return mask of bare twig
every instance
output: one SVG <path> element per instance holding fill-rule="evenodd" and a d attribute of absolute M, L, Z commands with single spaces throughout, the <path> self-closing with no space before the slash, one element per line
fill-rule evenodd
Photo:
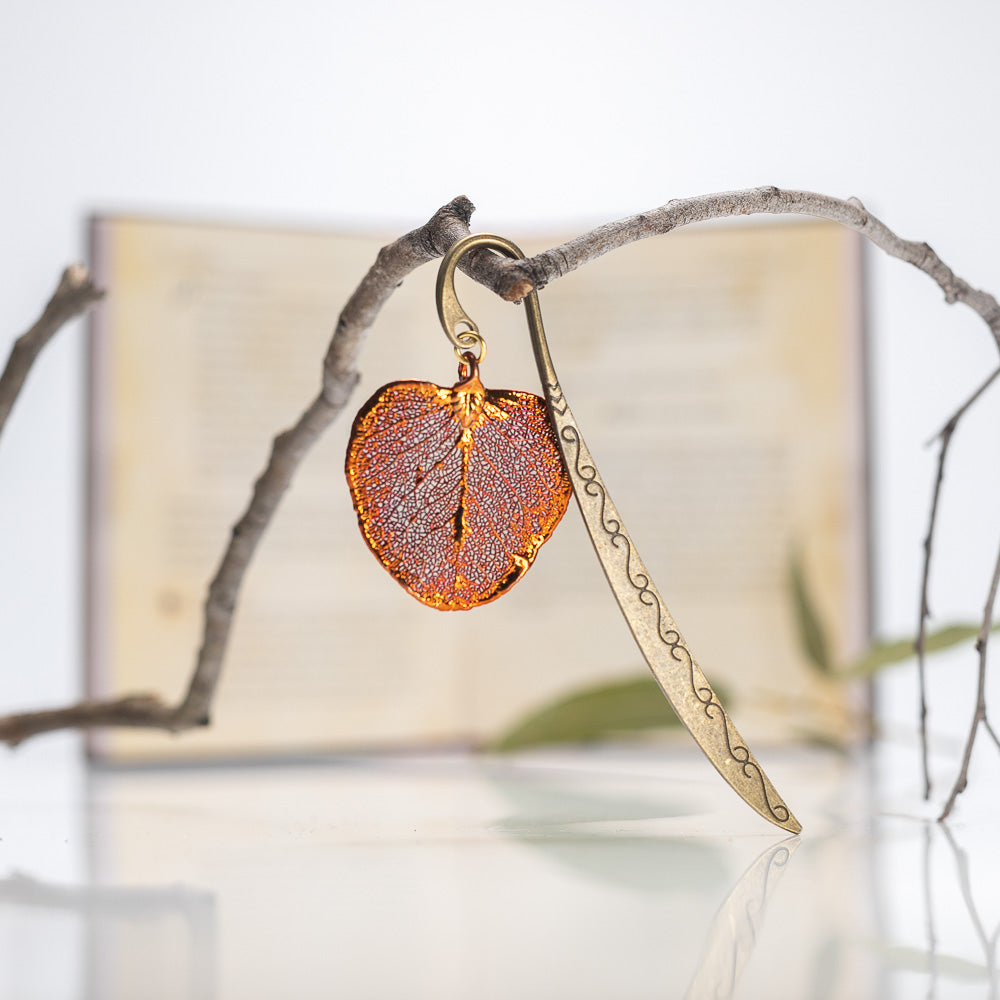
<path fill-rule="evenodd" d="M 1000 580 L 1000 552 L 999 550 L 984 610 L 982 625 L 976 641 L 976 649 L 979 657 L 976 707 L 964 751 L 960 770 L 948 799 L 939 817 L 939 821 L 945 820 L 949 815 L 958 796 L 967 786 L 968 774 L 974 742 L 980 726 L 985 724 L 996 743 L 996 735 L 988 724 L 986 704 L 986 673 L 988 640 L 992 629 L 993 614 Z"/>
<path fill-rule="evenodd" d="M 76 263 L 65 269 L 52 296 L 35 324 L 15 341 L 0 379 L 0 434 L 2 432 L 10 412 L 37 357 L 57 331 L 70 320 L 78 316 L 103 297 L 104 292 L 95 287 L 86 268 Z"/>
<path fill-rule="evenodd" d="M 1000 750 L 1000 739 L 987 718 L 985 718 L 982 723 L 988 734 L 989 734 L 998 750 Z"/>
<path fill-rule="evenodd" d="M 441 208 L 427 224 L 384 248 L 342 312 L 324 361 L 322 389 L 295 426 L 274 439 L 270 460 L 254 486 L 251 502 L 236 526 L 207 594 L 202 645 L 186 695 L 174 709 L 154 699 L 143 704 L 142 697 L 81 705 L 52 712 L 32 712 L 0 718 L 0 741 L 14 744 L 34 734 L 60 728 L 100 725 L 157 727 L 174 731 L 207 724 L 242 580 L 254 551 L 308 449 L 342 410 L 359 378 L 354 365 L 368 329 L 400 280 L 418 266 L 441 255 L 466 232 L 474 206 L 462 196 Z M 461 269 L 508 301 L 515 301 L 604 254 L 635 241 L 701 221 L 752 214 L 800 214 L 833 220 L 859 232 L 883 250 L 923 270 L 943 289 L 947 302 L 964 302 L 984 319 L 1000 348 L 1000 306 L 991 295 L 973 288 L 949 269 L 927 244 L 901 240 L 854 199 L 842 200 L 808 192 L 761 188 L 676 200 L 652 211 L 610 223 L 525 261 L 510 261 L 485 250 L 468 255 Z"/>
<path fill-rule="evenodd" d="M 930 569 L 939 503 L 947 453 L 959 422 L 965 414 L 1000 375 L 1000 367 L 989 376 L 949 419 L 935 437 L 940 443 L 934 489 L 927 531 L 923 544 L 924 554 L 923 558 L 918 632 L 915 642 L 915 650 L 917 654 L 919 693 L 919 731 L 924 792 L 924 800 L 930 799 L 931 785 L 929 766 L 929 745 L 927 733 L 926 663 L 926 646 L 927 624 L 931 614 L 929 603 L 929 591 Z"/>

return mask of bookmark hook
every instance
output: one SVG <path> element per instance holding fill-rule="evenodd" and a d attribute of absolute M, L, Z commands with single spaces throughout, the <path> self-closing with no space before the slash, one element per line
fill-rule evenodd
<path fill-rule="evenodd" d="M 482 362 L 486 353 L 486 344 L 477 325 L 460 304 L 456 294 L 454 281 L 456 269 L 462 257 L 473 249 L 485 248 L 497 251 L 510 259 L 525 260 L 525 255 L 517 245 L 503 237 L 490 234 L 473 234 L 455 243 L 445 255 L 439 269 L 436 287 L 436 297 L 438 313 L 444 331 L 461 361 L 464 352 L 479 349 L 477 361 Z M 537 293 L 533 290 L 523 299 L 536 362 L 554 382 L 556 377 L 548 351 Z"/>

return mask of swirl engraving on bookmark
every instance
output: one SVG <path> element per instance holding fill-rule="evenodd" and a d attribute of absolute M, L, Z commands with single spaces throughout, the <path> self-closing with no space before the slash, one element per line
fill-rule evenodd
<path fill-rule="evenodd" d="M 705 717 L 713 722 L 720 722 L 730 756 L 739 766 L 744 776 L 759 786 L 761 796 L 771 816 L 780 823 L 786 823 L 792 814 L 780 799 L 772 803 L 765 776 L 746 745 L 734 737 L 734 731 L 728 716 L 712 688 L 698 680 L 696 674 L 705 679 L 674 625 L 664 626 L 669 616 L 649 576 L 632 565 L 640 558 L 631 539 L 620 521 L 608 513 L 610 498 L 596 467 L 583 459 L 583 443 L 578 427 L 567 418 L 559 431 L 561 439 L 574 447 L 573 465 L 575 474 L 582 483 L 584 493 L 600 503 L 599 520 L 612 545 L 623 553 L 625 574 L 640 603 L 656 611 L 656 634 L 667 649 L 672 659 L 686 668 L 691 691 L 702 706 Z M 558 384 L 549 383 L 552 408 L 564 416 L 568 408 Z M 557 410 L 556 397 L 563 407 Z"/>

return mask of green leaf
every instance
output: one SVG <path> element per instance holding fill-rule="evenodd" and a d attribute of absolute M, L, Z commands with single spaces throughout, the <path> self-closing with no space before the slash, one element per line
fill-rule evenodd
<path fill-rule="evenodd" d="M 582 689 L 559 698 L 524 717 L 497 740 L 489 749 L 502 752 L 545 744 L 592 741 L 620 734 L 675 727 L 680 724 L 652 675 L 612 682 Z"/>
<path fill-rule="evenodd" d="M 821 673 L 829 675 L 834 673 L 826 632 L 808 588 L 799 550 L 793 549 L 789 565 L 789 581 L 797 629 L 801 647 L 810 663 Z"/>
<path fill-rule="evenodd" d="M 874 643 L 863 656 L 844 671 L 842 676 L 851 678 L 872 676 L 884 667 L 910 659 L 915 657 L 915 638 L 907 638 Z M 979 633 L 981 625 L 960 623 L 946 626 L 927 634 L 925 640 L 925 649 L 927 653 L 934 653 L 974 639 Z M 992 632 L 1000 630 L 1000 621 L 993 626 Z"/>

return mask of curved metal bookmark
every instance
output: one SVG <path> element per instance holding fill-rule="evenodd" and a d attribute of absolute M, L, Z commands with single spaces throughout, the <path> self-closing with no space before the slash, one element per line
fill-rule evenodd
<path fill-rule="evenodd" d="M 577 501 L 599 559 L 629 627 L 663 693 L 684 725 L 720 774 L 747 803 L 764 818 L 793 834 L 802 831 L 800 826 L 737 731 L 689 649 L 654 584 L 608 492 L 559 385 L 545 337 L 537 295 L 533 290 L 524 300 L 536 362 L 559 446 L 570 476 Z M 459 303 L 454 288 L 454 272 L 461 257 L 474 249 L 489 248 L 514 259 L 526 259 L 518 247 L 503 237 L 478 233 L 456 243 L 442 260 L 437 283 L 437 306 L 444 330 L 459 352 L 481 345 L 478 328 Z"/>

